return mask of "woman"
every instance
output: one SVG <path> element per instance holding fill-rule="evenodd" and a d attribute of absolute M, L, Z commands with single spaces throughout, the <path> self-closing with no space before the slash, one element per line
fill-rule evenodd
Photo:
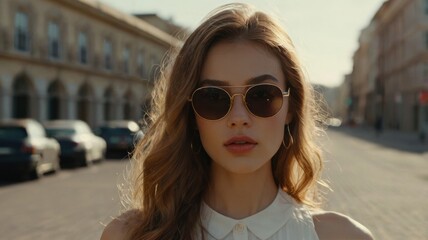
<path fill-rule="evenodd" d="M 271 17 L 244 4 L 228 4 L 214 11 L 187 39 L 179 52 L 171 61 L 156 84 L 150 116 L 151 126 L 134 153 L 130 182 L 130 210 L 110 223 L 106 228 L 101 239 L 318 239 L 371 239 L 370 231 L 346 216 L 330 212 L 310 213 L 319 205 L 317 188 L 322 164 L 321 153 L 314 141 L 314 136 L 317 132 L 315 105 L 310 84 L 305 81 L 290 38 Z"/>

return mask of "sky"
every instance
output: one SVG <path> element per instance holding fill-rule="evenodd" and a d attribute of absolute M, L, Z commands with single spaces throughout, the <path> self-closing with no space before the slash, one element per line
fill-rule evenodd
<path fill-rule="evenodd" d="M 249 0 L 244 2 L 249 3 L 264 11 L 274 15 L 279 19 L 295 44 L 297 52 L 309 81 L 331 87 L 339 86 L 343 81 L 344 75 L 352 72 L 352 57 L 358 46 L 358 38 L 361 30 L 369 24 L 371 19 L 385 0 L 330 0 L 326 1 L 318 0 Z M 193 30 L 210 11 L 219 6 L 234 1 L 219 0 L 118 0 L 97 0 L 128 14 L 143 13 L 155 13 L 163 18 L 170 19 L 176 24 Z"/>

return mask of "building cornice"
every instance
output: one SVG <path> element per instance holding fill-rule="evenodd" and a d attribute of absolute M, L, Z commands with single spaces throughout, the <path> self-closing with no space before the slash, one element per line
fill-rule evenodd
<path fill-rule="evenodd" d="M 101 70 L 95 71 L 89 66 L 73 64 L 62 62 L 46 60 L 31 57 L 19 54 L 0 52 L 0 60 L 9 60 L 16 61 L 20 62 L 20 65 L 31 64 L 37 66 L 42 66 L 54 69 L 70 71 L 76 72 L 81 74 L 86 75 L 93 77 L 100 77 L 117 81 L 118 79 L 125 81 L 142 84 L 146 86 L 151 86 L 154 84 L 146 79 L 140 78 L 136 76 L 120 74 L 121 73 L 102 71 Z"/>
<path fill-rule="evenodd" d="M 144 21 L 134 16 L 124 13 L 113 8 L 107 5 L 95 0 L 49 0 L 55 3 L 65 5 L 70 8 L 72 8 L 81 13 L 85 13 L 91 16 L 91 17 L 95 17 L 116 27 L 119 29 L 125 30 L 152 40 L 166 47 L 173 46 L 175 47 L 180 45 L 180 40 L 164 32 Z"/>

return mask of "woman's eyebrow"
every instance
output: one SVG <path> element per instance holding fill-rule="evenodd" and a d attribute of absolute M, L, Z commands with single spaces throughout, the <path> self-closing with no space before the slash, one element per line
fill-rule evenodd
<path fill-rule="evenodd" d="M 269 74 L 266 74 L 251 78 L 250 79 L 246 81 L 246 85 L 256 84 L 265 82 L 267 80 L 271 80 L 275 82 L 279 82 L 278 79 L 273 76 Z M 206 85 L 213 86 L 229 86 L 230 84 L 229 82 L 220 80 L 210 79 L 202 79 L 200 83 L 201 86 L 208 86 Z"/>
<path fill-rule="evenodd" d="M 199 85 L 202 86 L 229 86 L 230 84 L 226 81 L 217 80 L 211 79 L 203 79 L 200 83 Z"/>
<path fill-rule="evenodd" d="M 269 74 L 266 74 L 262 75 L 252 78 L 247 81 L 248 84 L 256 84 L 265 82 L 267 80 L 271 80 L 275 82 L 279 82 L 278 79 L 273 76 Z"/>

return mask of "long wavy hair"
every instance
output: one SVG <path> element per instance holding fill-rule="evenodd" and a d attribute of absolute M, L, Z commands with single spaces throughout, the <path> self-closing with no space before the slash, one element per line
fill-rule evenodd
<path fill-rule="evenodd" d="M 137 146 L 132 158 L 128 178 L 129 186 L 126 197 L 128 209 L 134 209 L 127 222 L 128 238 L 149 240 L 162 239 L 195 239 L 195 232 L 200 231 L 200 208 L 203 197 L 208 186 L 211 161 L 201 145 L 199 136 L 196 132 L 195 116 L 188 100 L 200 81 L 201 70 L 210 47 L 222 40 L 242 39 L 255 42 L 274 54 L 279 60 L 291 91 L 289 112 L 293 117 L 284 133 L 284 143 L 272 159 L 272 171 L 277 186 L 285 191 L 298 202 L 312 206 L 316 206 L 317 187 L 322 163 L 321 152 L 314 139 L 319 129 L 316 125 L 317 119 L 313 89 L 305 79 L 292 42 L 288 35 L 273 18 L 262 12 L 257 11 L 248 4 L 226 4 L 210 13 L 203 23 L 186 39 L 179 50 L 171 53 L 166 61 L 153 91 L 151 110 L 149 114 L 149 126 L 142 141 Z"/>

